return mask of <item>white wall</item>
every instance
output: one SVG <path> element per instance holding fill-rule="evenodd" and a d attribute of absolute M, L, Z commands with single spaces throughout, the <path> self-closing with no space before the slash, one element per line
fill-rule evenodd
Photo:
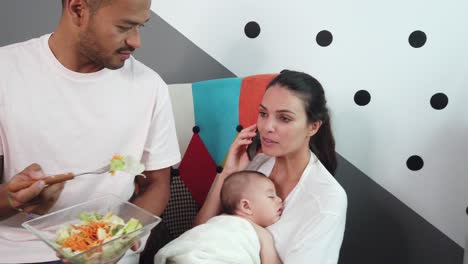
<path fill-rule="evenodd" d="M 468 203 L 467 159 L 468 155 L 468 108 L 464 106 L 468 93 L 468 18 L 465 14 L 468 9 L 468 2 L 460 0 L 433 1 L 366 1 L 256 0 L 221 1 L 217 0 L 159 0 L 153 2 L 152 10 L 231 71 L 239 76 L 275 72 L 286 68 L 305 71 L 318 78 L 325 87 L 332 111 L 338 152 L 348 160 L 460 245 L 464 246 L 468 228 L 468 222 L 465 210 Z M 428 41 L 422 48 L 412 48 L 408 42 L 408 37 L 415 29 L 425 32 Z M 450 103 L 442 110 L 434 110 L 429 103 L 432 95 L 439 92 L 447 95 Z M 316 33 L 328 29 L 333 35 L 333 41 L 329 47 L 320 47 L 315 41 Z M 246 38 L 243 27 L 250 21 L 255 21 L 261 26 L 261 33 L 256 39 Z M 357 106 L 352 99 L 358 90 L 367 90 L 371 95 L 371 102 L 365 106 Z M 411 155 L 419 155 L 424 161 L 424 167 L 416 172 L 407 169 L 406 162 Z"/>

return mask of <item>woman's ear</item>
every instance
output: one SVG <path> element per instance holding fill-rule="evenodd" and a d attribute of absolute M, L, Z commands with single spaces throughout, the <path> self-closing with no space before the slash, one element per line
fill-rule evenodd
<path fill-rule="evenodd" d="M 247 215 L 252 215 L 253 213 L 250 202 L 248 199 L 241 199 L 239 203 L 241 212 L 242 212 Z"/>
<path fill-rule="evenodd" d="M 320 128 L 322 124 L 322 121 L 320 120 L 313 122 L 308 125 L 308 130 L 309 128 L 308 135 L 309 136 L 311 137 L 316 134 Z"/>

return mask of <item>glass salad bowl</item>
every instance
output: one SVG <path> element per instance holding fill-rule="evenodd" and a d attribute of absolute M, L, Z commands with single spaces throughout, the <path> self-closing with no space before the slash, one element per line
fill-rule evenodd
<path fill-rule="evenodd" d="M 133 204 L 123 200 L 113 195 L 108 195 L 82 203 L 24 222 L 22 225 L 71 263 L 78 264 L 84 263 L 95 264 L 114 262 L 121 258 L 129 248 L 133 246 L 138 239 L 150 233 L 151 229 L 161 222 L 160 218 Z"/>

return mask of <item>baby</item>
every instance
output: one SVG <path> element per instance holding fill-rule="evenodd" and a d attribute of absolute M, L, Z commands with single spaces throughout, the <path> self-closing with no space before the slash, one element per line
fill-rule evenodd
<path fill-rule="evenodd" d="M 232 174 L 225 179 L 221 191 L 221 203 L 224 214 L 212 218 L 205 223 L 189 230 L 160 250 L 155 257 L 155 264 L 174 263 L 178 264 L 189 263 L 237 263 L 241 264 L 256 263 L 265 263 L 272 264 L 281 263 L 275 249 L 272 237 L 265 228 L 279 220 L 283 209 L 282 200 L 277 196 L 273 182 L 262 173 L 254 171 L 241 171 Z"/>

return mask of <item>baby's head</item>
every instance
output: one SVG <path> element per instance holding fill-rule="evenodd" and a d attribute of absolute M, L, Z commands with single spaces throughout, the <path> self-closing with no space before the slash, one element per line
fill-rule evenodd
<path fill-rule="evenodd" d="M 279 220 L 281 215 L 283 206 L 281 198 L 277 196 L 274 184 L 270 179 L 260 172 L 254 171 L 240 171 L 232 174 L 225 179 L 221 191 L 221 201 L 223 212 L 227 214 L 236 215 L 244 217 L 263 227 L 269 226 Z"/>

